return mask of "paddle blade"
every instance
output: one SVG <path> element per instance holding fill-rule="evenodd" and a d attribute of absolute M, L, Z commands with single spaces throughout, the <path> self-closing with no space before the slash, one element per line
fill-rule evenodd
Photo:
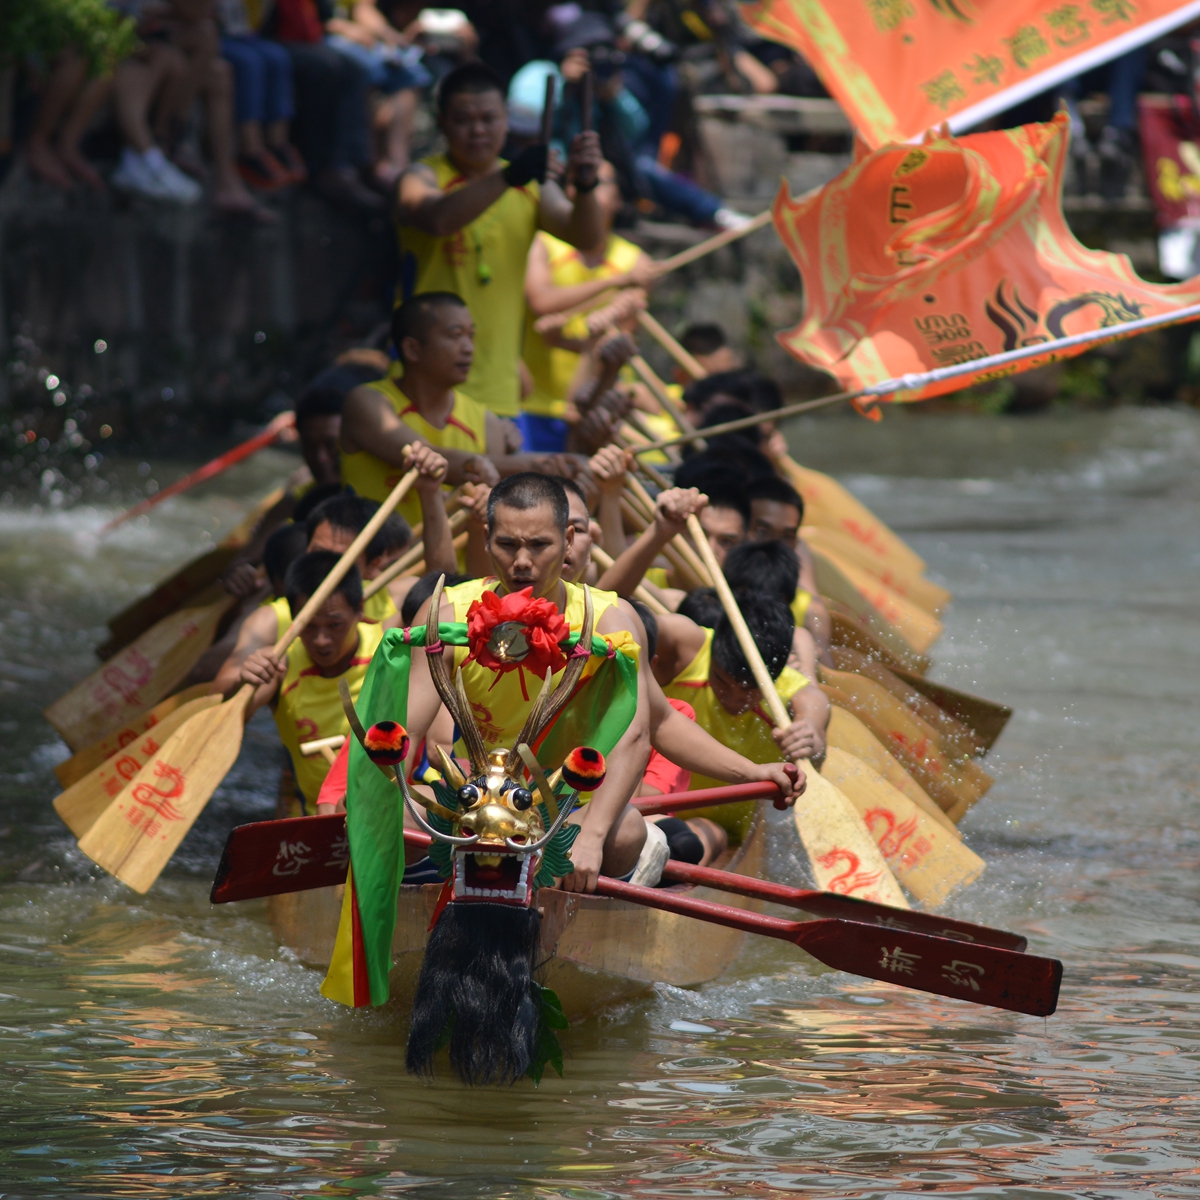
<path fill-rule="evenodd" d="M 1063 967 L 1057 960 L 906 931 L 841 920 L 827 919 L 799 924 L 793 939 L 797 946 L 831 968 L 930 993 L 1036 1016 L 1050 1016 L 1056 1009 Z"/>
<path fill-rule="evenodd" d="M 247 684 L 232 700 L 197 714 L 179 728 L 92 825 L 79 843 L 80 849 L 104 869 L 141 894 L 148 891 L 238 756 L 243 735 L 245 708 L 252 691 Z"/>
<path fill-rule="evenodd" d="M 67 788 L 95 770 L 101 763 L 138 739 L 141 735 L 157 725 L 182 706 L 209 693 L 210 684 L 202 683 L 175 694 L 135 717 L 125 725 L 79 751 L 70 758 L 54 767 L 54 773 L 63 787 Z"/>
<path fill-rule="evenodd" d="M 55 810 L 77 839 L 83 837 L 112 802 L 180 727 L 198 713 L 219 704 L 222 697 L 208 694 L 182 706 L 109 758 L 104 759 L 94 770 L 70 786 L 53 801 Z"/>
<path fill-rule="evenodd" d="M 183 609 L 166 617 L 99 669 L 43 711 L 46 718 L 74 751 L 105 737 L 169 694 L 185 677 L 211 643 L 221 618 L 235 599 L 228 596 L 204 607 Z"/>
<path fill-rule="evenodd" d="M 344 813 L 258 822 L 235 827 L 228 837 L 210 895 L 212 904 L 221 904 L 345 883 L 349 860 L 349 847 Z"/>

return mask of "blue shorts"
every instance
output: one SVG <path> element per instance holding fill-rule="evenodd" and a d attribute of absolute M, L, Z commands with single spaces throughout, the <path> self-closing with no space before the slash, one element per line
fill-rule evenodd
<path fill-rule="evenodd" d="M 568 423 L 560 419 L 526 412 L 521 412 L 515 421 L 521 433 L 524 450 L 528 452 L 545 453 L 560 453 L 565 450 L 567 436 L 569 429 Z"/>

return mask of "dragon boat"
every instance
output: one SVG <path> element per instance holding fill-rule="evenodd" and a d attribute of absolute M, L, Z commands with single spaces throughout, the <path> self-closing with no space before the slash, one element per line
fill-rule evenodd
<path fill-rule="evenodd" d="M 686 988 L 709 982 L 723 974 L 736 958 L 747 934 L 735 929 L 699 924 L 690 918 L 607 897 L 542 888 L 536 896 L 542 919 L 537 959 L 539 981 L 556 992 L 572 1019 L 645 995 L 656 981 Z M 325 968 L 330 961 L 342 906 L 343 885 L 267 897 L 269 918 L 277 940 L 308 964 Z M 406 1004 L 413 994 L 441 887 L 438 883 L 400 886 L 393 949 L 392 987 Z M 768 802 L 760 800 L 745 840 L 712 865 L 750 878 L 765 878 Z M 688 896 L 756 910 L 757 901 L 708 888 L 683 886 L 671 889 Z"/>

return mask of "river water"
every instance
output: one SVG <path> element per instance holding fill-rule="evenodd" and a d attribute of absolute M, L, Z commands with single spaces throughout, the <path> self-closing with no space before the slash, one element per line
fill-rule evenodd
<path fill-rule="evenodd" d="M 892 414 L 881 425 L 832 418 L 792 427 L 799 461 L 836 473 L 907 538 L 954 594 L 933 675 L 1013 705 L 1018 712 L 987 763 L 998 783 L 962 826 L 989 870 L 945 911 L 1028 933 L 1033 951 L 1062 958 L 1067 966 L 1059 1012 L 1045 1021 L 932 997 L 823 970 L 777 942 L 749 945 L 731 973 L 694 993 L 669 988 L 565 1033 L 566 1076 L 502 1092 L 415 1083 L 403 1074 L 403 1013 L 342 1011 L 317 995 L 318 975 L 276 947 L 259 903 L 211 908 L 206 895 L 227 828 L 270 812 L 277 769 L 273 727 L 255 720 L 238 765 L 151 894 L 138 898 L 83 860 L 52 811 L 52 766 L 66 752 L 38 711 L 89 670 L 104 618 L 225 527 L 292 462 L 267 455 L 98 546 L 94 534 L 109 512 L 12 504 L 0 510 L 0 1043 L 0 1197 L 571 1197 L 693 1197 L 782 1194 L 880 1198 L 924 1192 L 977 1196 L 1165 1197 L 1200 1194 L 1200 913 L 1196 706 L 1200 685 L 1200 420 L 1192 412 L 1128 410 L 1019 419 Z M 777 877 L 804 884 L 794 830 L 777 814 L 771 853 Z M 164 481 L 182 472 L 178 463 L 151 465 Z"/>

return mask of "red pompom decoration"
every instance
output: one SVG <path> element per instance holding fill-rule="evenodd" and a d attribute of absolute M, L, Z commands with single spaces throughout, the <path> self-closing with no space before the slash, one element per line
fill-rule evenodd
<path fill-rule="evenodd" d="M 380 721 L 367 730 L 363 744 L 366 752 L 374 763 L 385 766 L 395 766 L 401 764 L 407 756 L 410 740 L 408 733 L 402 725 L 393 721 Z"/>
<path fill-rule="evenodd" d="M 550 600 L 532 597 L 532 586 L 502 597 L 487 589 L 467 610 L 468 652 L 465 662 L 477 661 L 480 666 L 502 674 L 515 669 L 529 670 L 540 680 L 548 669 L 556 673 L 566 665 L 566 654 L 561 645 L 569 636 L 570 626 Z"/>
<path fill-rule="evenodd" d="M 577 747 L 568 754 L 562 765 L 562 778 L 574 791 L 592 791 L 601 786 L 606 774 L 606 764 L 604 756 L 596 749 L 589 747 Z"/>

